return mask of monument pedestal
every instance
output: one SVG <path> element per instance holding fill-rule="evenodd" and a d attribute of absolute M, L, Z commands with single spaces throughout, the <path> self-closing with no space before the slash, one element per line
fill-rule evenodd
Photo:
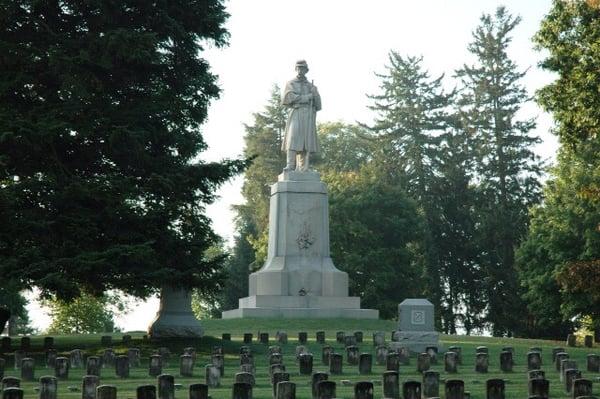
<path fill-rule="evenodd" d="M 434 305 L 426 299 L 418 298 L 405 299 L 405 300 L 399 304 L 398 309 L 399 315 L 398 320 L 398 330 L 393 333 L 391 348 L 394 349 L 400 347 L 408 348 L 412 352 L 420 353 L 425 352 L 427 347 L 435 347 L 439 349 L 439 333 L 435 331 L 434 324 Z"/>
<path fill-rule="evenodd" d="M 193 313 L 191 306 L 191 296 L 189 291 L 179 290 L 174 290 L 170 288 L 163 288 L 161 292 L 160 306 L 155 319 L 150 326 L 148 332 L 151 339 L 170 338 L 198 338 L 203 336 L 203 329 Z"/>
<path fill-rule="evenodd" d="M 316 172 L 305 172 L 289 171 L 281 174 L 278 181 L 271 188 L 268 253 L 267 261 L 261 270 L 251 274 L 249 280 L 249 297 L 239 299 L 239 309 L 223 312 L 223 318 L 257 317 L 320 318 L 363 318 L 374 319 L 378 318 L 378 310 L 360 309 L 360 297 L 348 297 L 348 275 L 334 267 L 329 250 L 329 229 L 327 189 Z"/>

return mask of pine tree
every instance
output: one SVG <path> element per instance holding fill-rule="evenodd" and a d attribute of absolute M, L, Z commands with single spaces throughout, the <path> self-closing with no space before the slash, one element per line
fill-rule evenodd
<path fill-rule="evenodd" d="M 64 299 L 80 295 L 82 290 L 96 294 L 114 288 L 142 297 L 164 285 L 211 290 L 220 279 L 224 256 L 208 260 L 202 255 L 216 240 L 204 207 L 215 199 L 216 188 L 243 168 L 241 160 L 207 164 L 197 159 L 200 152 L 206 149 L 200 130 L 209 102 L 220 93 L 207 62 L 200 57 L 205 43 L 224 46 L 228 36 L 224 26 L 227 15 L 221 0 L 163 2 L 66 0 L 59 2 L 4 2 L 0 20 L 0 200 L 0 275 L 23 286 L 37 285 L 45 296 L 53 293 Z"/>
<path fill-rule="evenodd" d="M 475 132 L 475 143 L 477 151 L 476 177 L 478 181 L 477 216 L 477 230 L 478 244 L 481 255 L 479 259 L 486 283 L 482 288 L 488 302 L 487 317 L 494 335 L 511 335 L 519 332 L 525 315 L 520 311 L 525 308 L 519 296 L 520 292 L 514 265 L 514 250 L 527 229 L 528 219 L 528 208 L 539 201 L 539 187 L 540 161 L 531 148 L 540 140 L 529 133 L 535 126 L 533 119 L 518 120 L 517 113 L 521 107 L 529 98 L 520 81 L 526 72 L 519 72 L 516 64 L 508 57 L 507 50 L 511 40 L 511 34 L 521 18 L 511 16 L 504 7 L 499 7 L 494 16 L 482 15 L 480 24 L 473 33 L 473 40 L 467 48 L 476 58 L 475 66 L 465 66 L 456 73 L 462 84 L 460 104 L 467 119 L 465 128 Z"/>

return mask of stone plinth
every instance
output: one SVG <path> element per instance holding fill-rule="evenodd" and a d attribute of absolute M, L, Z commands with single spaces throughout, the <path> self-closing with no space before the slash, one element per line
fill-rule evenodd
<path fill-rule="evenodd" d="M 168 338 L 195 338 L 202 337 L 203 333 L 203 329 L 193 313 L 191 306 L 191 297 L 190 292 L 181 290 L 174 290 L 170 288 L 163 288 L 161 292 L 161 297 L 159 310 L 155 319 L 149 328 L 148 332 L 151 339 Z"/>
<path fill-rule="evenodd" d="M 328 200 L 326 185 L 320 181 L 319 173 L 290 171 L 282 173 L 278 180 L 271 188 L 269 223 L 268 257 L 266 263 L 260 270 L 250 275 L 249 282 L 249 297 L 239 299 L 239 309 L 223 312 L 223 318 L 257 317 L 262 318 L 278 317 L 299 318 L 363 318 L 374 319 L 378 318 L 378 310 L 360 309 L 360 297 L 348 297 L 348 275 L 336 268 L 330 256 L 329 235 Z"/>
<path fill-rule="evenodd" d="M 392 347 L 406 347 L 412 352 L 420 353 L 425 352 L 427 347 L 432 346 L 439 348 L 439 335 L 434 328 L 434 307 L 432 303 L 425 299 L 419 298 L 413 298 L 405 300 L 399 304 L 398 309 L 399 316 L 398 329 L 393 335 Z"/>

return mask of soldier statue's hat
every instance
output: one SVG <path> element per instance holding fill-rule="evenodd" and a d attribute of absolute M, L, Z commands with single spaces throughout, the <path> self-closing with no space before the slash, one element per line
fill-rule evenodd
<path fill-rule="evenodd" d="M 302 66 L 308 69 L 308 66 L 306 61 L 304 60 L 298 60 L 295 65 L 295 67 L 299 67 Z"/>

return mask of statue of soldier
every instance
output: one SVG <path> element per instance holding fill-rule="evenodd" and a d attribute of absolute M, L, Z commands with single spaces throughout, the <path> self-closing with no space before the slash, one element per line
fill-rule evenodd
<path fill-rule="evenodd" d="M 305 78 L 309 69 L 305 60 L 298 60 L 295 66 L 297 76 L 286 84 L 282 99 L 282 104 L 289 109 L 284 140 L 282 144 L 282 151 L 286 152 L 287 162 L 284 171 L 290 171 L 294 170 L 309 171 L 309 155 L 317 153 L 319 148 L 316 131 L 316 112 L 321 109 L 321 99 L 316 87 Z"/>

